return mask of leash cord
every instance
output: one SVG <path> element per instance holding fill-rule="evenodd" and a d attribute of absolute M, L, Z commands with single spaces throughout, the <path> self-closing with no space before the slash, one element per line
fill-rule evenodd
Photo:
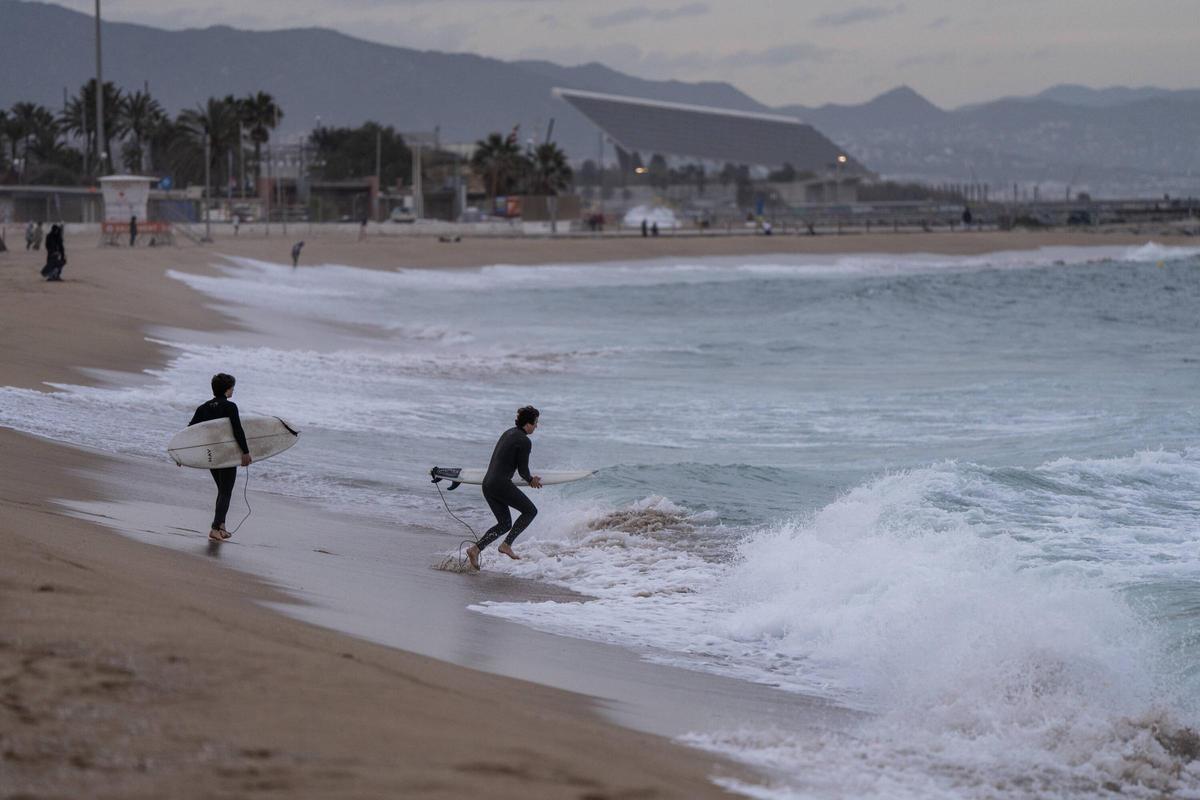
<path fill-rule="evenodd" d="M 434 482 L 436 488 L 448 514 L 466 528 L 470 533 L 472 538 L 460 541 L 458 548 L 458 553 L 459 567 L 464 568 L 466 559 L 463 553 L 463 545 L 478 544 L 478 535 L 469 524 L 464 521 L 453 512 L 450 508 L 443 492 L 439 484 Z M 482 551 L 479 558 L 482 559 Z"/>
<path fill-rule="evenodd" d="M 249 467 L 245 466 L 244 497 L 247 507 L 247 514 L 229 534 L 231 536 L 239 530 L 252 513 L 252 509 L 248 501 L 249 471 Z"/>

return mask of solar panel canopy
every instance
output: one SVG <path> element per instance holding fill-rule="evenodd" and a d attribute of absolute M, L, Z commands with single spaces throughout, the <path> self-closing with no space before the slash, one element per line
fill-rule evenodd
<path fill-rule="evenodd" d="M 832 168 L 843 151 L 813 127 L 793 118 L 779 115 L 759 114 L 559 88 L 553 91 L 602 129 L 616 145 L 626 151 L 690 157 L 701 160 L 777 168 L 789 164 L 796 169 L 820 173 Z M 849 157 L 841 168 L 848 173 L 865 172 L 862 166 Z"/>

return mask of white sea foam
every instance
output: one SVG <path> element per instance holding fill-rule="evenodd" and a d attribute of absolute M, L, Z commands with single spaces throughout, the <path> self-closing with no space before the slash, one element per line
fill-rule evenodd
<path fill-rule="evenodd" d="M 562 540 L 525 545 L 526 562 L 494 567 L 563 585 L 597 597 L 583 604 L 487 604 L 479 610 L 559 633 L 622 643 L 658 661 L 757 680 L 829 698 L 871 712 L 871 722 L 849 733 L 737 732 L 697 740 L 788 773 L 779 796 L 999 796 L 1085 796 L 1109 783 L 1128 791 L 1200 791 L 1200 769 L 1154 738 L 1196 723 L 1195 689 L 1173 649 L 1197 631 L 1167 631 L 1126 595 L 1131 586 L 1169 576 L 1198 574 L 1193 534 L 1200 510 L 1193 501 L 1162 508 L 1159 503 L 1200 489 L 1198 454 L 1155 452 L 1108 460 L 1059 460 L 1033 470 L 992 470 L 954 463 L 887 476 L 853 490 L 805 521 L 768 526 L 743 540 L 734 564 L 706 559 L 685 544 L 692 532 L 685 514 L 671 507 L 676 536 L 665 542 L 657 526 L 647 535 L 610 523 L 625 517 L 589 508 L 590 519 L 555 519 L 568 532 Z M 662 501 L 653 500 L 627 509 L 633 518 Z M 609 530 L 592 530 L 597 520 L 610 520 Z"/>
<path fill-rule="evenodd" d="M 531 266 L 501 264 L 474 269 L 402 269 L 382 271 L 332 264 L 295 271 L 290 266 L 240 257 L 225 257 L 231 267 L 223 268 L 224 276 L 205 276 L 171 270 L 170 276 L 221 300 L 318 312 L 326 301 L 408 291 L 492 292 L 498 288 L 533 286 L 545 289 L 577 289 L 591 287 L 653 286 L 666 283 L 729 282 L 766 277 L 781 279 L 835 276 L 859 277 L 992 268 L 1033 268 L 1061 264 L 1081 264 L 1101 260 L 1154 261 L 1190 258 L 1200 253 L 1200 249 L 1147 244 L 1139 247 L 1048 247 L 1027 251 L 1004 251 L 974 256 L 857 254 L 706 258 L 689 262 L 658 260 L 596 264 L 558 264 Z"/>

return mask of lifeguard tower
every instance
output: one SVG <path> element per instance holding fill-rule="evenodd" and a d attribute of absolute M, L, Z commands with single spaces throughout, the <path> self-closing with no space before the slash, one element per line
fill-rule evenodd
<path fill-rule="evenodd" d="M 130 225 L 132 218 L 137 217 L 138 240 L 151 244 L 174 244 L 172 226 L 168 223 L 149 220 L 147 212 L 150 188 L 158 179 L 151 177 L 132 175 L 113 175 L 100 178 L 104 207 L 101 243 L 116 246 L 129 242 Z"/>

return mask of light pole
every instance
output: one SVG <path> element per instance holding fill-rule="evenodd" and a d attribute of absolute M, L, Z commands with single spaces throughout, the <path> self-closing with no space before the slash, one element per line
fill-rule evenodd
<path fill-rule="evenodd" d="M 105 168 L 105 134 L 103 108 L 102 50 L 101 45 L 101 17 L 100 0 L 95 0 L 95 33 L 96 55 L 96 95 L 97 165 L 98 173 L 102 174 Z"/>
<path fill-rule="evenodd" d="M 418 220 L 423 219 L 423 185 L 421 168 L 422 158 L 422 144 L 421 140 L 417 139 L 412 150 L 413 162 L 413 212 L 414 218 Z"/>
<path fill-rule="evenodd" d="M 206 133 L 204 145 L 205 175 L 205 190 L 204 194 L 205 214 L 205 233 L 204 242 L 211 242 L 210 209 L 210 197 L 211 135 Z"/>
<path fill-rule="evenodd" d="M 376 187 L 373 212 L 374 219 L 378 222 L 380 219 L 380 196 L 382 192 L 381 161 L 381 149 L 382 125 L 377 125 L 376 130 L 375 165 Z"/>
<path fill-rule="evenodd" d="M 849 160 L 845 154 L 839 154 L 836 159 L 835 178 L 835 201 L 839 203 L 841 198 L 840 179 L 840 174 L 842 166 Z"/>

